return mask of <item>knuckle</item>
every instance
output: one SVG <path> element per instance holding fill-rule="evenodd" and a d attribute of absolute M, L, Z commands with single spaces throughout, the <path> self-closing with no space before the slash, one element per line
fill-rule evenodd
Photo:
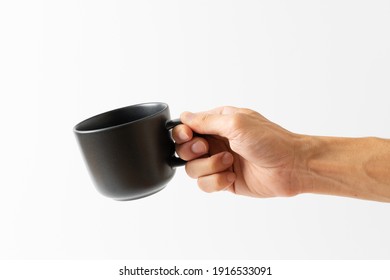
<path fill-rule="evenodd" d="M 202 124 L 207 122 L 209 118 L 209 115 L 205 113 L 203 114 L 201 114 L 199 119 L 199 123 Z"/>
<path fill-rule="evenodd" d="M 238 113 L 233 114 L 230 119 L 228 123 L 229 128 L 233 130 L 236 130 L 242 128 L 245 123 L 245 114 L 237 112 Z"/>
<path fill-rule="evenodd" d="M 248 108 L 240 108 L 239 111 L 240 112 L 242 113 L 249 114 L 253 113 L 254 111 Z"/>

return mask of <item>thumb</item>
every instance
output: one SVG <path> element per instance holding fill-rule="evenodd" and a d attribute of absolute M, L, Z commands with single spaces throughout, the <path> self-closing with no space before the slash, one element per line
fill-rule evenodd
<path fill-rule="evenodd" d="M 180 118 L 183 123 L 191 128 L 195 132 L 200 134 L 204 134 L 217 135 L 224 137 L 229 138 L 229 131 L 228 127 L 229 119 L 229 115 L 214 114 L 206 112 L 197 113 L 185 112 L 182 113 Z"/>

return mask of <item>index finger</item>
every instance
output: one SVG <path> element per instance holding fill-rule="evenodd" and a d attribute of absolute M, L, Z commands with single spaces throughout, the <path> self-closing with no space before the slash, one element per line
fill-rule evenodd
<path fill-rule="evenodd" d="M 189 141 L 193 138 L 193 132 L 190 127 L 184 124 L 179 124 L 181 125 L 178 125 L 172 129 L 172 137 L 174 141 L 178 144 L 182 144 Z"/>

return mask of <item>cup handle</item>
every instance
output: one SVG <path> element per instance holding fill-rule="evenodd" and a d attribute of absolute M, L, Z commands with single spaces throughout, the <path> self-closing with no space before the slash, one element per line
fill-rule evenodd
<path fill-rule="evenodd" d="M 169 163 L 173 168 L 185 165 L 188 162 L 174 155 L 171 158 Z M 183 123 L 179 120 L 181 119 L 171 119 L 173 120 L 168 120 L 165 125 L 166 129 L 169 130 L 170 130 L 176 126 L 181 124 Z"/>

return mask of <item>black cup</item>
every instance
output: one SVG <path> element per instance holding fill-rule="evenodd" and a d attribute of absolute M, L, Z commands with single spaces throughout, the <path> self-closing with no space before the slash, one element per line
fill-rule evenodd
<path fill-rule="evenodd" d="M 174 175 L 176 167 L 183 165 L 186 162 L 175 156 L 175 147 L 169 130 L 181 122 L 177 120 L 170 120 L 170 114 L 168 105 L 164 103 L 153 102 L 130 106 L 103 113 L 83 121 L 75 126 L 74 130 L 83 154 L 85 161 L 95 185 L 101 194 L 116 200 L 132 200 L 151 195 L 163 189 Z"/>

